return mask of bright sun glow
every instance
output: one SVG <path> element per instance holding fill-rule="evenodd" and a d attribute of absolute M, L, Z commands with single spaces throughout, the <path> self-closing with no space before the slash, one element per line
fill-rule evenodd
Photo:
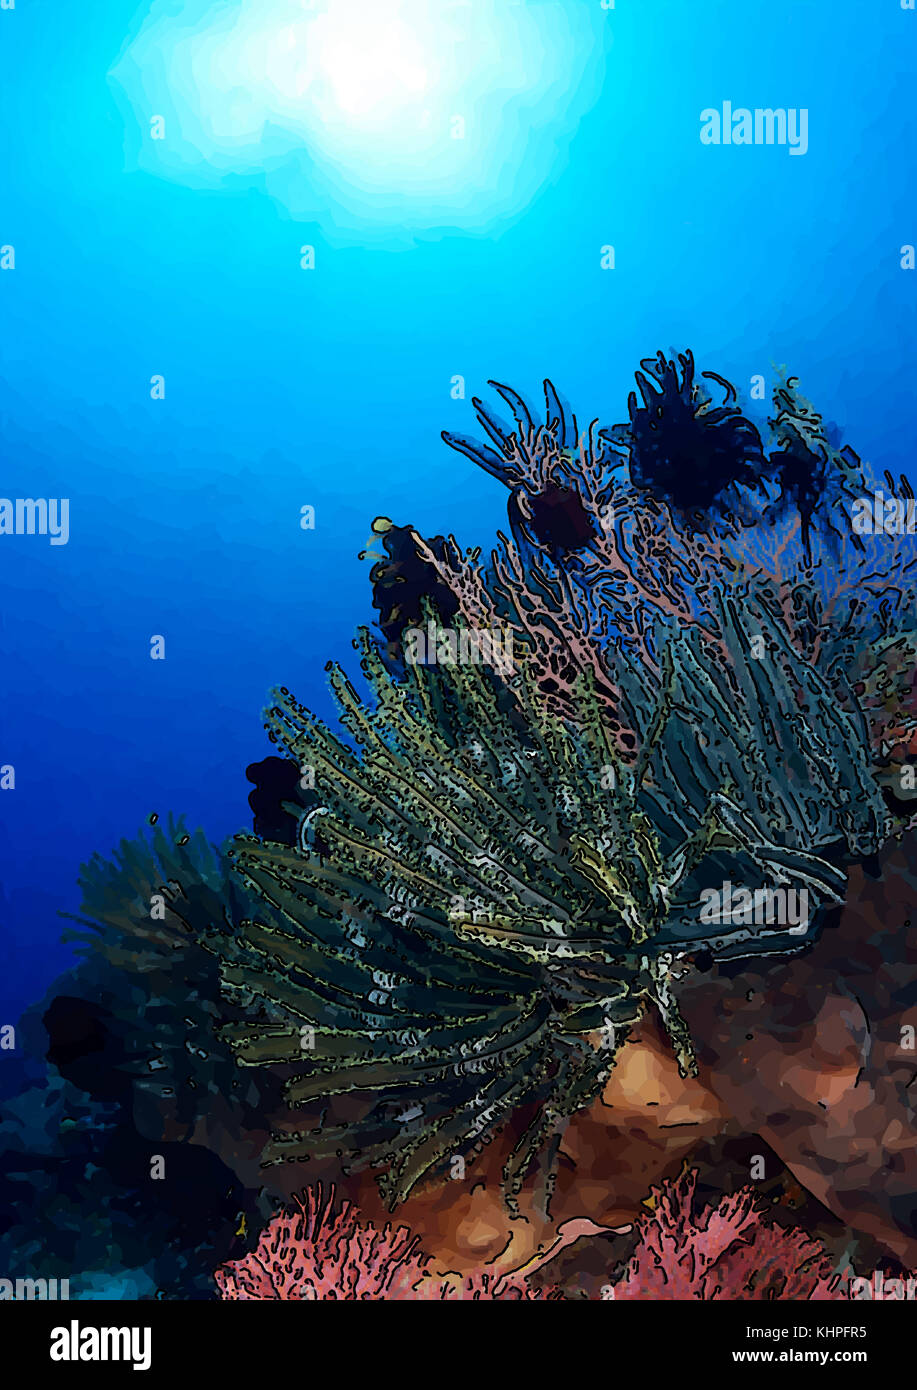
<path fill-rule="evenodd" d="M 252 12 L 252 24 L 245 23 L 242 12 L 232 34 L 204 36 L 197 59 L 216 60 L 211 85 L 225 89 L 224 81 L 247 88 L 275 114 L 302 128 L 359 132 L 373 140 L 401 135 L 424 122 L 423 102 L 441 83 L 435 26 L 430 22 L 431 8 L 420 0 L 339 0 L 320 10 L 297 5 L 298 16 L 280 26 L 270 4 L 260 4 Z"/>
<path fill-rule="evenodd" d="M 355 122 L 386 121 L 399 111 L 416 103 L 434 82 L 436 74 L 435 54 L 422 46 L 416 31 L 407 23 L 400 6 L 380 6 L 372 0 L 360 0 L 357 16 L 335 9 L 317 18 L 305 36 L 291 27 L 287 39 L 294 52 L 302 49 L 300 92 L 307 96 L 312 88 L 319 102 L 324 87 L 332 106 Z"/>
<path fill-rule="evenodd" d="M 155 0 L 111 75 L 129 97 L 140 131 L 135 153 L 138 166 L 195 183 L 217 183 L 229 174 L 254 176 L 296 217 L 333 220 L 335 228 L 376 223 L 411 228 L 448 225 L 480 226 L 518 210 L 550 174 L 550 164 L 598 91 L 604 37 L 593 30 L 602 7 L 540 0 L 221 0 Z M 165 134 L 157 143 L 142 127 L 155 116 L 161 116 Z"/>

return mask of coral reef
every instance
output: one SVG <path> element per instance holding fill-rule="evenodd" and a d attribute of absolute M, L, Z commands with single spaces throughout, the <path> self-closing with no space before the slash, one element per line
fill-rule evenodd
<path fill-rule="evenodd" d="M 551 1277 L 553 1258 L 575 1238 L 605 1234 L 595 1223 L 582 1223 L 544 1256 L 513 1275 L 497 1275 L 486 1268 L 459 1276 L 444 1274 L 420 1248 L 420 1239 L 403 1226 L 375 1228 L 347 1201 L 336 1210 L 333 1191 L 324 1197 L 320 1188 L 306 1190 L 294 1210 L 278 1212 L 262 1232 L 257 1244 L 243 1257 L 218 1268 L 214 1276 L 221 1298 L 232 1300 L 372 1300 L 460 1299 L 557 1300 L 564 1292 L 550 1281 L 539 1287 L 527 1282 L 536 1263 Z M 849 1270 L 839 1270 L 823 1245 L 798 1227 L 785 1227 L 766 1220 L 759 1194 L 749 1186 L 700 1208 L 695 1200 L 696 1172 L 689 1171 L 651 1191 L 651 1207 L 639 1220 L 634 1247 L 622 1273 L 610 1273 L 597 1296 L 606 1301 L 651 1300 L 842 1301 L 853 1295 Z"/>
<path fill-rule="evenodd" d="M 609 738 L 594 691 L 583 681 L 577 726 L 541 713 L 535 684 L 523 667 L 504 691 L 476 664 L 408 665 L 403 679 L 393 677 L 364 633 L 360 649 L 374 701 L 363 704 L 340 671 L 330 675 L 358 754 L 281 690 L 268 714 L 268 733 L 322 786 L 321 851 L 307 841 L 313 822 L 303 819 L 303 843 L 289 849 L 239 837 L 230 852 L 245 905 L 214 914 L 207 894 L 171 891 L 165 911 L 221 957 L 221 986 L 243 1017 L 221 1029 L 246 1065 L 289 1068 L 284 1096 L 294 1106 L 352 1091 L 379 1095 L 382 1107 L 340 1129 L 281 1135 L 263 1153 L 268 1163 L 347 1149 L 364 1163 L 385 1163 L 383 1186 L 393 1206 L 455 1153 L 475 1153 L 517 1109 L 532 1104 L 536 1112 L 505 1168 L 507 1198 L 512 1203 L 533 1158 L 555 1152 L 565 1120 L 600 1092 L 627 1029 L 651 1002 L 669 1031 L 684 1071 L 693 1065 L 691 1044 L 674 1000 L 675 957 L 689 946 L 725 955 L 794 944 L 786 932 L 705 922 L 697 907 L 702 886 L 731 873 L 752 884 L 804 884 L 816 901 L 837 902 L 843 877 L 833 858 L 875 852 L 885 828 L 885 805 L 868 783 L 866 746 L 784 639 L 789 678 L 773 660 L 767 684 L 738 674 L 731 709 L 718 694 L 702 648 L 689 637 L 672 638 L 652 705 L 635 685 L 629 703 L 640 738 L 635 757 L 625 762 Z M 828 726 L 838 718 L 835 755 L 794 714 L 800 684 Z M 733 654 L 747 646 L 749 617 L 732 606 L 720 612 L 723 640 Z M 779 632 L 765 611 L 751 612 L 755 627 L 778 645 Z M 587 1034 L 601 1028 L 618 1033 L 596 1049 Z M 708 757 L 684 756 L 707 731 Z"/>
<path fill-rule="evenodd" d="M 840 1221 L 849 1246 L 914 1265 L 913 1053 L 900 1042 L 912 1019 L 913 785 L 906 773 L 917 742 L 917 551 L 908 536 L 856 535 L 848 505 L 880 485 L 895 499 L 912 496 L 906 479 L 875 478 L 784 372 L 767 422 L 753 424 L 724 377 L 697 370 L 691 353 L 642 362 L 625 423 L 584 429 L 550 381 L 542 419 L 511 387 L 491 382 L 513 424 L 474 400 L 487 443 L 448 433 L 446 442 L 508 488 L 508 526 L 490 554 L 380 519 L 373 528 L 386 554 L 371 571 L 379 631 L 356 640 L 367 693 L 330 667 L 343 732 L 328 729 L 285 689 L 273 692 L 265 724 L 276 754 L 248 766 L 254 829 L 217 850 L 172 818 L 83 868 L 82 961 L 43 1009 L 51 1081 L 20 1096 L 23 1117 L 44 1105 L 61 1120 L 26 1177 L 15 1135 L 3 1133 L 3 1171 L 17 1209 L 31 1183 L 41 1221 L 54 1220 L 50 1168 L 67 1143 L 61 1107 L 100 1118 L 73 1168 L 73 1185 L 115 1249 L 153 1143 L 226 1190 L 223 1231 L 214 1209 L 181 1246 L 171 1226 L 155 1269 L 126 1237 L 120 1265 L 149 1297 L 153 1287 L 201 1296 L 185 1265 L 210 1241 L 222 1298 L 544 1297 L 511 1269 L 564 1261 L 638 1219 L 628 1267 L 611 1285 L 615 1298 L 823 1298 L 847 1296 L 819 1235 L 763 1223 L 755 1198 L 770 1183 L 801 1184 L 821 1233 Z M 703 910 L 704 901 L 728 882 L 748 894 L 805 893 L 809 907 L 803 924 Z M 464 1212 L 487 1211 L 496 1257 L 448 1259 L 455 1225 L 434 1229 L 444 1203 Z M 348 1194 L 338 1211 L 312 1187 L 296 1211 L 278 1213 L 241 1257 L 248 1219 L 259 1229 L 276 1200 L 302 1189 L 304 1166 Z M 720 1140 L 727 1147 L 706 1209 L 694 1213 L 694 1178 L 674 1174 L 688 1155 Z M 387 1210 L 403 1204 L 418 1232 L 367 1223 L 349 1197 L 375 1173 Z M 743 1137 L 787 1170 L 746 1189 L 747 1165 L 729 1170 L 728 1147 Z M 663 1135 L 649 1077 L 663 1089 L 679 1136 Z M 85 1181 L 101 1151 L 110 1188 L 93 1196 Z M 653 1213 L 635 1211 L 652 1180 L 660 1184 Z M 3 1239 L 26 1246 L 31 1237 L 13 1221 Z M 464 1193 L 442 1178 L 460 1160 Z"/>
<path fill-rule="evenodd" d="M 695 1173 L 688 1173 L 654 1192 L 654 1209 L 642 1219 L 638 1243 L 624 1277 L 613 1287 L 615 1299 L 660 1299 L 829 1300 L 847 1297 L 846 1282 L 836 1270 L 825 1248 L 802 1231 L 763 1222 L 758 1194 L 747 1187 L 698 1213 L 694 1207 Z"/>
<path fill-rule="evenodd" d="M 0 1189 L 4 1194 L 0 1219 L 0 1260 L 5 1271 L 33 1272 L 45 1279 L 69 1279 L 72 1299 L 171 1297 L 196 1300 L 213 1297 L 206 1271 L 219 1250 L 219 1258 L 229 1258 L 239 1247 L 232 1218 L 247 1208 L 252 1219 L 258 1216 L 255 1194 L 246 1191 L 215 1153 L 200 1145 L 145 1139 L 136 1127 L 130 1107 L 118 1102 L 99 1103 L 52 1071 L 44 1084 L 31 1086 L 5 1104 L 0 1133 Z M 155 1159 L 165 1167 L 170 1181 L 155 1183 L 151 1178 Z"/>
<path fill-rule="evenodd" d="M 499 1298 L 520 1301 L 543 1301 L 561 1297 L 556 1290 L 533 1289 L 520 1280 L 497 1277 L 485 1270 L 458 1278 L 435 1274 L 430 1257 L 420 1252 L 418 1239 L 404 1227 L 385 1226 L 381 1231 L 364 1221 L 348 1201 L 335 1210 L 333 1190 L 325 1197 L 320 1190 L 308 1189 L 294 1212 L 279 1212 L 262 1233 L 256 1247 L 244 1257 L 217 1269 L 214 1275 L 222 1300 L 450 1300 L 479 1301 Z"/>
<path fill-rule="evenodd" d="M 917 1049 L 911 1044 L 917 1025 L 917 959 L 913 938 L 917 844 L 913 829 L 884 847 L 874 863 L 851 868 L 844 907 L 803 957 L 745 960 L 725 975 L 715 971 L 684 977 L 678 999 L 697 1043 L 704 1079 L 747 1134 L 759 1135 L 793 1172 L 798 1182 L 846 1224 L 875 1237 L 907 1268 L 917 1267 L 917 1150 L 914 1107 Z"/>

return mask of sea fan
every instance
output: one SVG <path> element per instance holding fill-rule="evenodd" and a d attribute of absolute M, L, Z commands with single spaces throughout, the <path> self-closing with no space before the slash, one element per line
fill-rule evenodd
<path fill-rule="evenodd" d="M 770 524 L 794 511 L 800 518 L 800 536 L 806 560 L 810 560 L 812 553 L 812 529 L 816 516 L 822 521 L 822 534 L 834 544 L 843 539 L 862 551 L 863 543 L 850 527 L 849 504 L 867 490 L 861 462 L 851 448 L 836 448 L 822 417 L 800 390 L 797 378 L 784 376 L 774 390 L 774 415 L 771 420 L 772 446 L 768 471 L 779 487 L 779 494 L 765 512 L 765 522 Z"/>
<path fill-rule="evenodd" d="M 544 422 L 535 422 L 530 407 L 514 389 L 492 380 L 488 383 L 511 409 L 514 425 L 504 422 L 478 398 L 472 398 L 477 418 L 491 442 L 487 444 L 444 430 L 442 437 L 447 444 L 478 464 L 510 489 L 509 518 L 514 539 L 527 556 L 539 551 L 556 558 L 590 545 L 600 533 L 602 516 L 610 504 L 617 474 L 623 470 L 623 452 L 611 435 L 596 430 L 595 421 L 581 438 L 575 415 L 549 379 L 543 382 L 545 402 Z"/>
<path fill-rule="evenodd" d="M 851 691 L 845 705 L 830 682 L 797 652 L 766 588 L 742 602 L 730 596 L 714 596 L 718 641 L 712 645 L 695 628 L 684 631 L 669 647 L 675 657 L 667 699 L 675 717 L 667 721 L 651 756 L 652 786 L 677 783 L 680 803 L 699 815 L 718 782 L 733 786 L 744 810 L 783 842 L 795 847 L 824 848 L 842 842 L 842 857 L 850 860 L 873 854 L 890 832 L 890 823 L 872 773 L 868 721 Z M 667 681 L 622 658 L 612 670 L 624 719 L 645 741 Z M 656 821 L 665 820 L 662 807 Z"/>
<path fill-rule="evenodd" d="M 522 1281 L 482 1271 L 463 1276 L 436 1276 L 429 1256 L 420 1251 L 418 1239 L 405 1226 L 377 1228 L 363 1220 L 358 1210 L 348 1201 L 335 1211 L 333 1188 L 326 1198 L 320 1188 L 306 1190 L 295 1210 L 278 1212 L 261 1234 L 256 1248 L 240 1259 L 229 1262 L 216 1270 L 214 1276 L 222 1300 L 360 1301 L 451 1300 L 476 1301 L 498 1299 L 533 1301 L 553 1299 L 560 1296 L 554 1289 L 533 1289 Z"/>
<path fill-rule="evenodd" d="M 650 637 L 655 619 L 664 614 L 683 624 L 709 626 L 708 598 L 712 588 L 740 594 L 749 578 L 757 575 L 774 584 L 798 649 L 813 659 L 832 648 L 834 666 L 841 645 L 847 659 L 880 634 L 866 630 L 879 609 L 900 628 L 913 626 L 917 553 L 912 537 L 857 536 L 849 514 L 852 499 L 870 494 L 877 484 L 851 448 L 834 443 L 836 434 L 801 393 L 797 379 L 781 370 L 774 385 L 770 436 L 766 444 L 736 405 L 735 387 L 714 372 L 700 374 L 726 392 L 718 406 L 695 378 L 694 357 L 689 351 L 672 359 L 661 353 L 643 363 L 630 402 L 630 423 L 579 432 L 576 418 L 550 382 L 545 382 L 546 411 L 543 424 L 517 392 L 496 382 L 489 383 L 512 409 L 512 426 L 474 400 L 488 443 L 446 432 L 445 441 L 509 487 L 510 538 L 500 535 L 490 568 L 479 566 L 476 549 L 463 558 L 452 538 L 427 545 L 412 535 L 414 550 L 426 553 L 428 592 L 440 602 L 443 584 L 454 593 L 467 620 L 474 621 L 471 610 L 496 604 L 519 636 L 531 641 L 551 668 L 541 686 L 564 689 L 579 646 L 622 644 L 652 666 L 659 659 Z M 904 500 L 914 496 L 908 481 L 885 474 L 886 493 Z"/>

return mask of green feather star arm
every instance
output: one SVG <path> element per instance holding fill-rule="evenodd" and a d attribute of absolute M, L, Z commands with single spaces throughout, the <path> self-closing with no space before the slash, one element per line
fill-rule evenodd
<path fill-rule="evenodd" d="M 371 698 L 365 702 L 336 667 L 329 674 L 353 748 L 332 733 L 282 689 L 267 712 L 266 727 L 277 746 L 313 773 L 321 804 L 295 849 L 239 836 L 230 853 L 239 880 L 259 910 L 252 921 L 235 924 L 217 944 L 230 997 L 257 999 L 274 1023 L 235 1031 L 231 1039 L 243 1066 L 288 1063 L 287 1099 L 294 1105 L 353 1092 L 379 1101 L 350 1131 L 346 1147 L 356 1161 L 382 1163 L 384 1188 L 394 1203 L 453 1153 L 474 1151 L 525 1104 L 535 1115 L 506 1164 L 507 1197 L 514 1202 L 525 1173 L 572 1112 L 596 1096 L 613 1066 L 615 1049 L 595 1047 L 587 1035 L 610 1026 L 618 1046 L 649 1003 L 659 1010 L 684 1073 L 694 1070 L 693 1046 L 674 999 L 678 960 L 690 946 L 755 948 L 768 933 L 697 927 L 698 885 L 730 874 L 752 884 L 805 884 L 821 903 L 838 901 L 844 871 L 817 851 L 846 834 L 853 848 L 881 833 L 882 812 L 853 723 L 792 649 L 767 609 L 721 605 L 722 647 L 714 653 L 692 633 L 670 634 L 658 684 L 621 686 L 643 736 L 630 764 L 613 745 L 593 684 L 581 682 L 576 724 L 548 716 L 523 663 L 508 682 L 475 664 L 412 666 L 393 678 L 364 631 L 358 643 Z M 283 1134 L 272 1144 L 267 1161 L 297 1159 L 321 1147 L 316 1136 Z M 755 667 L 747 657 L 752 634 L 763 638 L 770 660 Z M 314 1046 L 303 1052 L 298 1038 L 305 1019 L 313 1026 Z M 806 711 L 823 721 L 816 736 Z"/>
<path fill-rule="evenodd" d="M 700 947 L 718 957 L 800 949 L 806 941 L 779 928 L 702 918 L 701 895 L 727 879 L 754 889 L 785 885 L 811 892 L 815 907 L 840 900 L 846 861 L 876 849 L 889 829 L 856 705 L 841 706 L 819 673 L 796 652 L 767 602 L 752 597 L 744 604 L 720 601 L 715 643 L 690 630 L 659 632 L 657 675 L 611 653 L 603 696 L 585 675 L 575 691 L 575 719 L 552 716 L 523 657 L 510 676 L 473 663 L 411 665 L 394 677 L 365 631 L 358 639 L 367 697 L 336 667 L 329 668 L 344 731 L 336 734 L 281 688 L 265 714 L 269 736 L 282 752 L 310 771 L 319 803 L 301 818 L 299 842 L 291 847 L 240 834 L 218 858 L 184 835 L 156 833 L 156 850 L 126 847 L 119 866 L 93 865 L 87 885 L 87 918 L 102 923 L 99 946 L 120 960 L 131 951 L 166 963 L 180 948 L 217 966 L 223 999 L 223 1037 L 241 1069 L 259 1068 L 282 1079 L 288 1107 L 303 1110 L 303 1126 L 275 1134 L 262 1157 L 267 1164 L 331 1157 L 383 1169 L 381 1185 L 392 1206 L 457 1154 L 474 1155 L 523 1110 L 528 1117 L 505 1162 L 505 1193 L 512 1208 L 534 1163 L 545 1200 L 566 1120 L 601 1092 L 629 1030 L 649 1007 L 658 1011 L 684 1074 L 695 1069 L 692 1041 L 677 1006 L 677 980 Z M 624 754 L 611 734 L 608 689 L 636 736 L 633 753 Z M 162 874 L 163 920 L 151 922 L 149 904 Z M 320 1123 L 306 1115 L 318 1104 L 327 1112 Z"/>

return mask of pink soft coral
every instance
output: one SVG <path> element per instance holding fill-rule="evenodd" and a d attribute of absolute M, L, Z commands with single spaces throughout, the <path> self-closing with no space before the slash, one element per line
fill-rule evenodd
<path fill-rule="evenodd" d="M 306 1191 L 296 1211 L 278 1213 L 261 1234 L 256 1250 L 215 1270 L 215 1279 L 223 1300 L 479 1300 L 500 1299 L 528 1301 L 559 1297 L 559 1293 L 532 1289 L 522 1281 L 497 1277 L 487 1271 L 449 1280 L 432 1274 L 430 1258 L 418 1249 L 418 1240 L 406 1228 L 387 1225 L 381 1230 L 361 1220 L 360 1213 L 347 1201 L 335 1213 L 332 1190 L 325 1201 L 320 1188 Z"/>
<path fill-rule="evenodd" d="M 764 1223 L 754 1190 L 747 1187 L 696 1214 L 693 1209 L 696 1174 L 691 1172 L 655 1191 L 655 1211 L 641 1219 L 638 1243 L 624 1278 L 614 1288 L 615 1299 L 732 1300 L 834 1300 L 848 1297 L 845 1282 L 835 1272 L 831 1258 L 822 1244 L 799 1229 L 790 1230 Z"/>
<path fill-rule="evenodd" d="M 803 1231 L 766 1223 L 754 1189 L 743 1189 L 698 1212 L 694 1208 L 696 1174 L 691 1171 L 655 1190 L 655 1209 L 640 1219 L 637 1244 L 625 1274 L 611 1289 L 614 1299 L 839 1301 L 851 1297 L 850 1281 L 837 1273 L 826 1247 Z M 551 1300 L 563 1297 L 558 1288 L 534 1289 L 521 1277 L 478 1270 L 465 1276 L 436 1274 L 416 1238 L 405 1226 L 377 1228 L 365 1222 L 349 1201 L 334 1211 L 333 1189 L 324 1200 L 321 1189 L 307 1190 L 295 1211 L 278 1213 L 262 1233 L 256 1249 L 216 1270 L 215 1279 L 223 1300 Z M 576 1222 L 575 1236 L 605 1232 L 591 1222 Z M 570 1242 L 560 1239 L 549 1255 Z"/>

